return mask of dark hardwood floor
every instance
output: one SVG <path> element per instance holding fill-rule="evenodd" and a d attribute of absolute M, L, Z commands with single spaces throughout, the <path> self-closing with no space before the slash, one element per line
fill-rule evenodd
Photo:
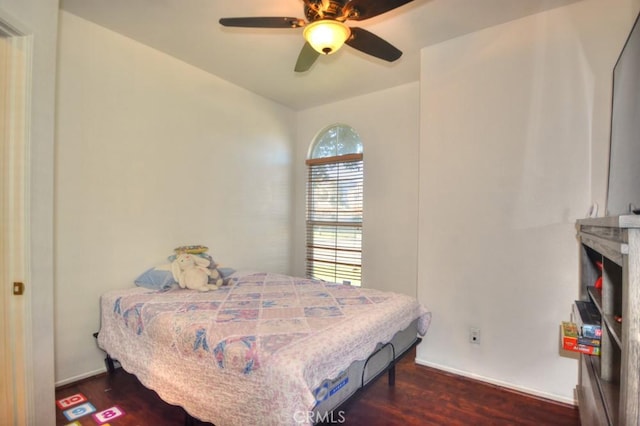
<path fill-rule="evenodd" d="M 542 425 L 547 426 L 580 425 L 577 408 L 529 396 L 415 364 L 415 352 L 406 355 L 397 365 L 395 386 L 388 386 L 387 377 L 383 376 L 360 392 L 349 402 L 333 415 L 334 424 L 402 426 L 419 425 Z M 164 403 L 154 392 L 143 387 L 136 378 L 119 368 L 113 375 L 102 375 L 56 389 L 56 401 L 81 392 L 99 412 L 116 405 L 127 414 L 108 422 L 111 426 L 184 425 L 185 413 L 181 408 Z M 69 423 L 60 408 L 56 407 L 56 425 L 65 425 Z M 76 420 L 82 425 L 96 425 L 89 414 Z M 209 425 L 209 423 L 195 423 L 199 425 Z"/>

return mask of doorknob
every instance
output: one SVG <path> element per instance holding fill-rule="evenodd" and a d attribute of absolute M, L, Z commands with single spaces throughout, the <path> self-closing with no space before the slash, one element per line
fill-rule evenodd
<path fill-rule="evenodd" d="M 14 282 L 13 285 L 13 294 L 16 295 L 22 295 L 24 292 L 24 283 L 20 282 Z"/>

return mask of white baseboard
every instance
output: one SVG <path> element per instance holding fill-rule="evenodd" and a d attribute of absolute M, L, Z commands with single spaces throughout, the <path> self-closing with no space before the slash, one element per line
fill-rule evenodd
<path fill-rule="evenodd" d="M 578 404 L 576 398 L 569 398 L 558 395 L 542 392 L 494 379 L 457 369 L 430 362 L 416 358 L 415 361 L 417 364 L 429 367 L 449 373 L 469 378 L 516 391 L 538 397 L 570 405 L 577 406 Z"/>
<path fill-rule="evenodd" d="M 105 373 L 107 371 L 105 366 L 103 368 L 82 374 L 77 376 L 64 379 L 55 383 L 55 388 L 62 386 L 72 383 L 77 382 L 90 377 Z"/>

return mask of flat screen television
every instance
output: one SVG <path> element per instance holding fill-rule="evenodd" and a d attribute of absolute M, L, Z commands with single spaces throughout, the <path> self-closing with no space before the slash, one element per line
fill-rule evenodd
<path fill-rule="evenodd" d="M 613 88 L 610 151 L 607 196 L 606 215 L 612 215 L 628 214 L 635 210 L 640 209 L 640 30 L 639 15 L 636 20 L 614 68 L 613 75 Z"/>

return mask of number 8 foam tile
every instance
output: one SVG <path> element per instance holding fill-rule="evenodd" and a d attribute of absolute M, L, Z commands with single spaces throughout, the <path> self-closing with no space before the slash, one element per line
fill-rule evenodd
<path fill-rule="evenodd" d="M 93 414 L 93 419 L 100 425 L 104 426 L 108 426 L 108 422 L 124 415 L 126 413 L 117 406 L 112 407 L 100 412 Z"/>

